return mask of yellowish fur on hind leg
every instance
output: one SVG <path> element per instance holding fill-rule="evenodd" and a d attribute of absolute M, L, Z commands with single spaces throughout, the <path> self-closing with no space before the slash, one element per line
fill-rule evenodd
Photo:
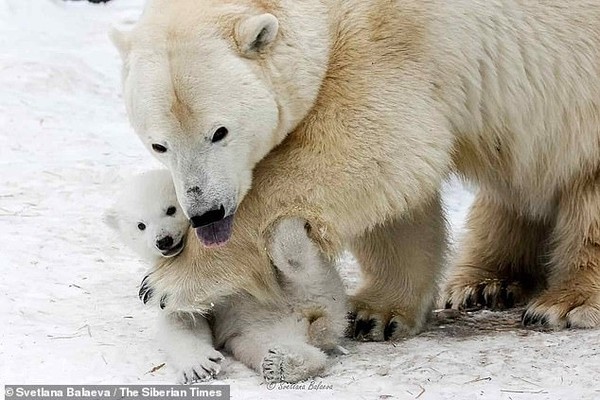
<path fill-rule="evenodd" d="M 337 331 L 332 329 L 332 323 L 327 316 L 321 316 L 310 323 L 308 331 L 309 343 L 323 350 L 334 350 L 339 344 L 339 336 Z"/>
<path fill-rule="evenodd" d="M 467 224 L 467 233 L 460 246 L 458 259 L 450 272 L 450 277 L 445 286 L 443 298 L 446 308 L 460 308 L 487 307 L 493 309 L 509 308 L 519 304 L 524 304 L 537 289 L 543 285 L 544 276 L 540 258 L 547 229 L 542 223 L 532 221 L 521 216 L 509 206 L 503 205 L 493 194 L 480 191 L 470 211 Z"/>
<path fill-rule="evenodd" d="M 577 182 L 573 186 L 564 192 L 559 202 L 556 224 L 552 237 L 552 247 L 548 289 L 530 303 L 523 317 L 523 323 L 527 325 L 540 323 L 555 328 L 571 327 L 576 328 L 589 328 L 600 327 L 600 171 L 594 178 Z"/>
<path fill-rule="evenodd" d="M 445 256 L 446 241 L 445 227 L 440 200 L 437 196 L 427 207 L 407 220 L 396 220 L 374 228 L 352 242 L 352 251 L 360 263 L 365 281 L 362 288 L 351 300 L 353 311 L 347 335 L 358 340 L 371 341 L 394 340 L 418 333 L 422 328 L 432 307 L 434 298 L 437 294 L 437 286 Z"/>

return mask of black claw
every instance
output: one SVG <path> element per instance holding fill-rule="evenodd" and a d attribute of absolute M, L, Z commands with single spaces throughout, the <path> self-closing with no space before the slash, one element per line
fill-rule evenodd
<path fill-rule="evenodd" d="M 393 321 L 388 324 L 387 325 L 384 330 L 384 340 L 387 341 L 393 336 L 396 331 L 398 325 L 396 321 Z"/>
<path fill-rule="evenodd" d="M 492 296 L 486 296 L 485 299 L 484 306 L 489 309 L 493 309 L 494 307 L 494 297 Z"/>
<path fill-rule="evenodd" d="M 527 313 L 527 311 L 523 311 L 523 313 L 521 315 L 521 322 L 523 326 L 528 326 L 529 321 L 529 317 Z"/>
<path fill-rule="evenodd" d="M 371 319 L 367 320 L 358 320 L 355 325 L 354 337 L 355 339 L 359 339 L 364 338 L 369 335 L 374 327 L 375 327 L 376 323 L 374 319 Z"/>
<path fill-rule="evenodd" d="M 159 304 L 161 309 L 165 309 L 166 307 L 166 305 L 167 295 L 163 295 L 160 300 L 160 302 Z"/>
<path fill-rule="evenodd" d="M 523 314 L 522 318 L 522 322 L 524 326 L 528 326 L 537 324 L 541 322 L 542 323 L 547 323 L 547 321 L 545 317 L 540 317 L 539 315 L 527 313 L 527 311 L 526 310 Z"/>
<path fill-rule="evenodd" d="M 507 292 L 505 302 L 505 306 L 508 308 L 513 308 L 515 304 L 515 300 L 514 295 L 512 292 Z"/>
<path fill-rule="evenodd" d="M 507 307 L 507 303 L 508 293 L 506 284 L 504 283 L 501 287 L 499 295 L 500 304 L 506 308 Z"/>
<path fill-rule="evenodd" d="M 483 306 L 481 307 L 488 306 L 489 308 L 488 304 L 490 301 L 490 299 L 487 299 L 484 295 L 483 290 L 478 290 L 476 294 L 476 306 Z"/>
<path fill-rule="evenodd" d="M 144 285 L 140 287 L 138 294 L 140 300 L 142 300 L 145 294 L 149 288 L 146 286 Z"/>
<path fill-rule="evenodd" d="M 357 314 L 354 312 L 348 312 L 346 316 L 347 320 L 348 320 L 348 324 L 345 329 L 344 336 L 348 338 L 354 338 L 355 323 Z"/>
<path fill-rule="evenodd" d="M 138 295 L 140 299 L 141 300 L 142 300 L 144 296 L 149 289 L 150 288 L 146 285 L 142 285 L 140 288 Z"/>
<path fill-rule="evenodd" d="M 474 305 L 473 302 L 472 296 L 470 296 L 465 300 L 464 305 L 464 307 L 467 309 L 473 308 Z"/>
<path fill-rule="evenodd" d="M 346 319 L 350 322 L 352 323 L 356 321 L 357 314 L 355 313 L 357 312 L 348 312 L 346 316 Z"/>
<path fill-rule="evenodd" d="M 149 275 L 146 275 L 143 279 L 139 290 L 138 295 L 141 301 L 143 299 L 146 293 L 149 289 L 148 281 Z"/>
<path fill-rule="evenodd" d="M 148 288 L 143 295 L 143 296 L 142 300 L 144 304 L 146 304 L 150 301 L 153 296 L 154 292 L 154 290 L 150 288 Z"/>

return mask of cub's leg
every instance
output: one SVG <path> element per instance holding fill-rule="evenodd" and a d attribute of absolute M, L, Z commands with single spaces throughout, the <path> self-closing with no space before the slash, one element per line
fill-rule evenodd
<path fill-rule="evenodd" d="M 298 218 L 290 218 L 280 221 L 274 229 L 269 246 L 269 253 L 274 264 L 290 283 L 300 290 L 312 291 L 311 287 L 320 285 L 327 279 L 336 278 L 329 275 L 338 275 L 331 273 L 331 267 L 315 243 L 309 238 L 307 231 L 308 227 L 305 220 Z M 342 283 L 338 276 L 336 280 Z M 310 296 L 307 292 L 306 297 Z"/>
<path fill-rule="evenodd" d="M 327 366 L 327 356 L 319 349 L 308 344 L 306 334 L 308 327 L 308 322 L 303 318 L 299 319 L 294 316 L 288 316 L 275 321 L 267 319 L 261 322 L 258 318 L 256 322 L 225 342 L 225 348 L 237 359 L 262 374 L 263 378 L 270 383 L 284 382 L 291 383 L 299 382 L 321 374 Z"/>
<path fill-rule="evenodd" d="M 211 329 L 204 316 L 181 312 L 161 312 L 159 323 L 159 333 L 162 346 L 178 371 L 180 384 L 188 384 L 210 380 L 220 372 L 222 358 L 222 354 L 214 349 Z"/>
<path fill-rule="evenodd" d="M 411 219 L 395 220 L 374 228 L 362 236 L 352 241 L 351 248 L 362 269 L 364 280 L 363 286 L 351 300 L 353 311 L 347 335 L 356 339 L 378 341 L 399 338 L 417 333 L 422 328 L 436 296 L 447 245 L 446 240 L 446 231 L 440 199 L 437 195 L 434 200 L 418 213 L 413 214 Z"/>
<path fill-rule="evenodd" d="M 288 218 L 279 222 L 273 232 L 269 246 L 269 252 L 274 264 L 283 276 L 285 282 L 283 286 L 286 293 L 294 303 L 295 309 L 300 309 L 303 316 L 307 318 L 310 324 L 308 331 L 309 343 L 325 350 L 331 350 L 337 347 L 342 336 L 346 325 L 347 299 L 343 283 L 332 261 L 326 259 L 318 247 L 310 238 L 308 234 L 309 227 L 304 219 L 296 218 Z"/>
<path fill-rule="evenodd" d="M 509 308 L 520 303 L 525 303 L 536 290 L 543 285 L 543 266 L 540 258 L 548 229 L 540 223 L 534 222 L 495 200 L 492 196 L 481 190 L 478 194 L 470 211 L 467 223 L 467 232 L 460 246 L 458 259 L 451 271 L 444 293 L 447 308 L 469 308 L 478 306 L 496 309 Z"/>
<path fill-rule="evenodd" d="M 563 193 L 559 202 L 556 223 L 551 238 L 551 255 L 548 288 L 531 302 L 524 314 L 523 321 L 525 325 L 538 322 L 557 328 L 571 327 L 576 328 L 587 328 L 600 327 L 600 169 L 595 176 L 590 179 L 580 181 Z"/>

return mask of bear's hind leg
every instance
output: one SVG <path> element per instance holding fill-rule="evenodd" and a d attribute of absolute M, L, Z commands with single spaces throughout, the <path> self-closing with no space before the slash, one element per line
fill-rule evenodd
<path fill-rule="evenodd" d="M 460 244 L 458 259 L 450 270 L 450 276 L 445 286 L 443 299 L 447 308 L 476 308 L 485 307 L 493 309 L 510 308 L 518 304 L 524 304 L 543 283 L 544 274 L 540 254 L 542 254 L 547 228 L 541 224 L 518 214 L 518 210 L 513 210 L 501 203 L 493 195 L 480 190 L 469 213 L 465 236 Z"/>
<path fill-rule="evenodd" d="M 327 356 L 319 349 L 309 344 L 307 336 L 308 322 L 304 319 L 299 319 L 294 315 L 277 320 L 265 320 L 261 322 L 260 318 L 242 332 L 226 341 L 225 347 L 234 357 L 261 374 L 267 383 L 277 383 L 281 382 L 296 383 L 322 374 L 327 366 Z"/>
<path fill-rule="evenodd" d="M 600 168 L 591 179 L 579 181 L 563 193 L 559 201 L 556 223 L 551 238 L 552 249 L 549 267 L 548 288 L 530 303 L 523 317 L 524 325 L 539 323 L 555 328 L 589 328 L 600 327 Z"/>
<path fill-rule="evenodd" d="M 376 227 L 351 242 L 351 249 L 361 266 L 364 279 L 363 286 L 351 300 L 353 311 L 347 335 L 358 340 L 374 341 L 393 340 L 418 333 L 422 328 L 432 307 L 437 291 L 446 250 L 446 230 L 440 198 L 436 196 L 426 207 L 405 219 L 398 219 Z"/>

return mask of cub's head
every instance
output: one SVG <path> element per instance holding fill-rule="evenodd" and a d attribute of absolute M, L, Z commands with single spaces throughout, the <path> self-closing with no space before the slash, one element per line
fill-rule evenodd
<path fill-rule="evenodd" d="M 125 183 L 124 189 L 119 195 L 116 202 L 110 209 L 106 211 L 104 219 L 108 226 L 115 230 L 124 242 L 146 260 L 153 261 L 161 257 L 173 257 L 177 255 L 183 250 L 185 239 L 189 224 L 177 201 L 175 190 L 169 171 L 165 170 L 157 170 L 144 173 Z"/>
<path fill-rule="evenodd" d="M 171 170 L 178 200 L 202 243 L 207 247 L 225 244 L 230 237 L 234 212 L 251 186 L 253 169 L 307 114 L 314 103 L 326 71 L 328 51 L 327 17 L 321 1 L 297 2 L 306 4 L 290 5 L 293 9 L 264 9 L 265 5 L 278 3 L 255 0 L 226 1 L 222 0 L 155 0 L 150 2 L 137 26 L 128 33 L 113 31 L 112 38 L 123 58 L 124 97 L 131 122 L 136 132 L 149 151 Z"/>

